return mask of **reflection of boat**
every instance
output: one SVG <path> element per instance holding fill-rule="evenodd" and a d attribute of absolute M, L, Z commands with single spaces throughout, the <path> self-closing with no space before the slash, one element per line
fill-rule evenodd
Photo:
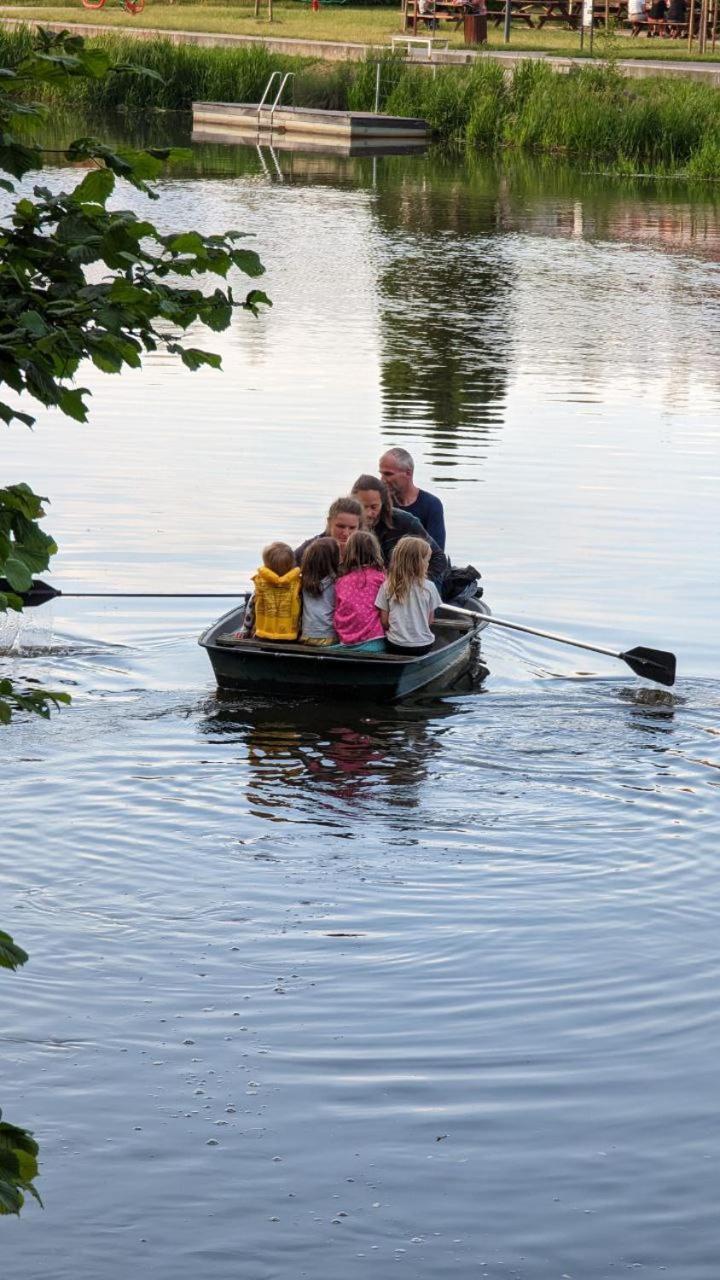
<path fill-rule="evenodd" d="M 481 601 L 473 601 L 468 607 L 479 616 L 477 622 L 458 618 L 442 608 L 437 610 L 433 627 L 435 642 L 427 654 L 412 658 L 391 654 L 367 654 L 332 652 L 295 643 L 281 643 L 258 640 L 237 640 L 234 635 L 242 625 L 245 602 L 222 617 L 199 637 L 199 642 L 208 652 L 220 688 L 250 690 L 272 696 L 294 691 L 333 697 L 360 697 L 381 702 L 396 701 L 419 692 L 450 691 L 455 683 L 475 667 L 478 681 L 488 673 L 479 661 L 477 635 L 486 625 L 490 609 Z"/>

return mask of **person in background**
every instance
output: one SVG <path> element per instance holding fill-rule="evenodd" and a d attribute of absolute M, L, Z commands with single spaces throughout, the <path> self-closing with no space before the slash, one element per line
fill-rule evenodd
<path fill-rule="evenodd" d="M 646 20 L 646 11 L 645 0 L 628 0 L 628 18 L 631 28 L 631 35 L 634 37 L 638 36 Z"/>
<path fill-rule="evenodd" d="M 253 576 L 254 592 L 246 607 L 242 630 L 239 635 L 244 639 L 252 638 L 281 641 L 293 641 L 298 639 L 301 611 L 301 571 L 295 564 L 295 557 L 291 547 L 281 542 L 274 542 L 264 548 L 262 554 L 262 565 Z"/>
<path fill-rule="evenodd" d="M 418 6 L 418 14 L 423 21 L 426 28 L 432 30 L 437 30 L 438 25 L 438 21 L 435 15 L 435 0 L 417 0 Z"/>
<path fill-rule="evenodd" d="M 665 24 L 667 9 L 667 0 L 653 0 L 649 5 L 647 13 L 648 19 L 648 36 L 661 36 L 665 34 Z"/>
<path fill-rule="evenodd" d="M 679 38 L 686 33 L 687 15 L 687 8 L 685 0 L 669 0 L 667 15 L 668 26 L 667 31 L 668 35 L 672 38 Z"/>
<path fill-rule="evenodd" d="M 443 551 L 445 551 L 446 535 L 443 504 L 436 496 L 419 488 L 414 481 L 414 461 L 410 453 L 399 447 L 389 449 L 380 459 L 379 464 L 380 475 L 390 489 L 394 505 L 406 511 L 418 519 L 425 530 Z"/>
<path fill-rule="evenodd" d="M 355 497 L 342 497 L 335 500 L 329 508 L 324 532 L 306 540 L 295 551 L 295 558 L 296 564 L 301 565 L 303 555 L 308 546 L 319 537 L 333 537 L 337 543 L 342 561 L 347 541 L 351 534 L 361 528 L 363 520 L 363 507 Z"/>
<path fill-rule="evenodd" d="M 386 630 L 386 645 L 389 652 L 409 656 L 418 656 L 428 652 L 433 647 L 434 637 L 431 627 L 435 611 L 442 603 L 436 587 L 427 577 L 431 551 L 428 543 L 416 537 L 402 537 L 394 548 L 387 580 L 380 586 L 375 602 L 380 611 L 381 620 Z"/>
<path fill-rule="evenodd" d="M 302 613 L 301 642 L 316 646 L 325 646 L 336 643 L 337 639 L 333 623 L 335 604 L 335 583 L 339 573 L 340 557 L 338 542 L 333 537 L 322 537 L 312 541 L 303 554 L 301 565 L 302 581 Z"/>
<path fill-rule="evenodd" d="M 374 532 L 381 546 L 385 565 L 389 565 L 392 550 L 401 537 L 408 535 L 423 538 L 431 547 L 429 575 L 440 591 L 450 571 L 449 561 L 440 547 L 427 532 L 419 520 L 408 511 L 393 506 L 389 490 L 384 481 L 369 475 L 361 475 L 353 486 L 352 493 L 362 504 L 365 526 Z"/>
<path fill-rule="evenodd" d="M 341 646 L 363 652 L 383 652 L 385 647 L 384 630 L 375 600 L 385 577 L 381 547 L 375 536 L 363 529 L 350 534 L 341 567 L 341 575 L 335 584 L 336 598 L 334 626 Z"/>

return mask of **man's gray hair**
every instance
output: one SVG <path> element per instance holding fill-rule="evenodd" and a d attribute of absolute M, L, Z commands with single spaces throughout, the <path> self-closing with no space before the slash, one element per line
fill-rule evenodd
<path fill-rule="evenodd" d="M 386 451 L 395 461 L 400 468 L 411 473 L 414 471 L 414 460 L 411 454 L 405 449 L 398 447 L 393 447 Z"/>

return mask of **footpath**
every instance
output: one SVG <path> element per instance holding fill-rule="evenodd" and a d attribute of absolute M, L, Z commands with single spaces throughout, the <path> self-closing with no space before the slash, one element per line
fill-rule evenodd
<path fill-rule="evenodd" d="M 138 27 L 117 28 L 83 21 L 71 24 L 0 15 L 0 25 L 9 28 L 26 25 L 57 31 L 67 30 L 70 24 L 73 31 L 88 38 L 116 33 L 142 40 L 162 38 L 176 44 L 191 44 L 206 47 L 235 47 L 262 45 L 272 52 L 321 61 L 362 61 L 374 55 L 381 56 L 388 52 L 389 46 L 268 36 L 236 35 Z M 543 60 L 559 73 L 566 73 L 574 66 L 587 66 L 590 60 L 586 58 L 550 55 L 540 51 L 521 51 L 454 49 L 437 50 L 427 56 L 422 50 L 414 50 L 407 60 L 422 66 L 452 65 L 463 66 L 478 60 L 492 60 L 500 63 L 510 76 L 519 63 L 531 60 Z M 627 77 L 642 78 L 660 76 L 698 80 L 720 88 L 720 63 L 651 60 L 644 59 L 618 59 L 616 65 Z"/>

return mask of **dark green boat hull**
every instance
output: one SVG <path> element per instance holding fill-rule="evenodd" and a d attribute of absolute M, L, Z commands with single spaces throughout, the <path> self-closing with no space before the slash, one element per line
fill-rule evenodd
<path fill-rule="evenodd" d="M 374 655 L 330 653 L 297 644 L 277 644 L 261 641 L 250 641 L 237 644 L 221 643 L 219 637 L 239 629 L 244 605 L 224 616 L 200 637 L 199 644 L 207 650 L 219 688 L 281 697 L 298 693 L 321 698 L 358 698 L 369 701 L 395 702 L 421 692 L 446 692 L 472 672 L 480 681 L 488 671 L 479 661 L 477 632 L 484 626 L 483 617 L 489 613 L 488 607 L 477 601 L 478 624 L 461 624 L 439 611 L 434 628 L 436 638 L 435 647 L 425 655 L 412 658 L 388 654 Z"/>

